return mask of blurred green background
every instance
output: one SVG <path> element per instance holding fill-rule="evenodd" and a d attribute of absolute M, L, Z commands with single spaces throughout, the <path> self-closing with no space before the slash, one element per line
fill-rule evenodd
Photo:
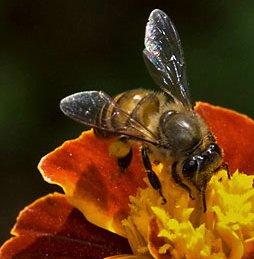
<path fill-rule="evenodd" d="M 254 117 L 253 99 L 254 95 L 254 79 L 253 75 L 254 61 L 254 1 L 225 1 L 221 0 L 207 1 L 130 1 L 32 0 L 1 0 L 0 5 L 0 148 L 1 185 L 0 244 L 9 237 L 9 231 L 21 209 L 36 199 L 50 192 L 61 190 L 58 187 L 44 183 L 36 167 L 41 157 L 58 146 L 65 140 L 77 137 L 84 128 L 64 116 L 59 109 L 59 100 L 65 96 L 79 91 L 96 89 L 103 90 L 112 96 L 122 91 L 139 87 L 157 89 L 147 72 L 143 62 L 142 55 L 144 31 L 149 13 L 156 8 L 164 10 L 174 22 L 180 34 L 187 64 L 188 76 L 193 100 L 200 100 L 233 109 Z"/>

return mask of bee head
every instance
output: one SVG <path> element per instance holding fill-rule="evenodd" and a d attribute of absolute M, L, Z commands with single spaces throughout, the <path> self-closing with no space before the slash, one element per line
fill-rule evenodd
<path fill-rule="evenodd" d="M 182 167 L 182 173 L 185 179 L 188 179 L 196 185 L 201 187 L 211 179 L 212 173 L 214 173 L 219 166 L 221 162 L 222 158 L 222 154 L 221 150 L 218 145 L 214 143 L 210 143 L 204 150 L 200 152 L 196 152 L 192 155 L 187 157 L 183 162 Z M 204 173 L 201 180 L 199 176 L 202 174 L 200 173 Z"/>

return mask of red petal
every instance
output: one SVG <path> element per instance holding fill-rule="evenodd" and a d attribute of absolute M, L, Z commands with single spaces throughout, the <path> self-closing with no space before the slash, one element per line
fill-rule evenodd
<path fill-rule="evenodd" d="M 219 144 L 224 150 L 224 161 L 228 163 L 231 174 L 238 168 L 240 172 L 244 172 L 248 174 L 254 174 L 254 164 L 253 160 L 254 156 L 254 121 L 246 116 L 230 110 L 219 107 L 214 106 L 204 103 L 197 103 L 195 109 L 201 116 L 206 122 L 209 127 L 216 137 Z"/>
<path fill-rule="evenodd" d="M 254 257 L 254 241 L 252 237 L 252 241 L 250 241 L 246 243 L 245 242 L 244 249 L 244 255 L 242 259 L 253 259 Z"/>
<path fill-rule="evenodd" d="M 68 203 L 63 195 L 57 194 L 53 194 L 42 198 L 24 209 L 19 216 L 16 224 L 12 232 L 18 236 L 11 239 L 4 244 L 0 251 L 0 259 L 40 259 L 44 258 L 55 259 L 61 258 L 68 259 L 70 258 L 97 259 L 118 254 L 131 253 L 127 240 L 110 232 L 97 227 L 88 222 L 80 212 Z"/>
<path fill-rule="evenodd" d="M 70 203 L 81 211 L 89 221 L 99 226 L 124 236 L 123 226 L 122 228 L 121 220 L 127 217 L 129 213 L 129 209 L 128 204 L 130 195 L 135 195 L 138 187 L 145 187 L 143 180 L 145 173 L 138 148 L 133 147 L 133 157 L 131 165 L 125 173 L 120 176 L 116 158 L 110 155 L 108 149 L 109 145 L 113 139 L 100 139 L 95 136 L 91 130 L 82 134 L 78 139 L 65 142 L 62 146 L 43 158 L 39 164 L 39 168 L 46 181 L 58 184 L 62 186 Z"/>
<path fill-rule="evenodd" d="M 159 249 L 167 242 L 163 237 L 159 237 L 159 229 L 158 224 L 155 217 L 150 222 L 149 224 L 150 228 L 148 239 L 149 247 L 150 247 L 150 251 L 152 254 L 154 258 L 161 259 L 171 259 L 172 257 L 168 250 L 165 254 L 159 253 Z"/>

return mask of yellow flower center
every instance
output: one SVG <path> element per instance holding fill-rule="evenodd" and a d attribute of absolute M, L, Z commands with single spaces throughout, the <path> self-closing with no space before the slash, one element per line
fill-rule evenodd
<path fill-rule="evenodd" d="M 134 254 L 138 256 L 137 258 L 163 258 L 186 259 L 219 259 L 223 258 L 236 259 L 244 258 L 245 249 L 248 249 L 248 244 L 254 241 L 254 193 L 253 182 L 254 176 L 250 176 L 236 172 L 232 176 L 230 180 L 228 179 L 227 172 L 223 170 L 213 176 L 207 187 L 206 196 L 207 210 L 205 214 L 202 209 L 202 198 L 197 196 L 195 200 L 191 200 L 187 192 L 172 181 L 163 175 L 163 168 L 157 168 L 161 173 L 160 177 L 162 184 L 162 191 L 168 203 L 163 204 L 160 195 L 151 187 L 138 190 L 136 197 L 130 197 L 130 216 L 122 222 L 126 230 L 126 235 Z M 148 179 L 145 179 L 149 187 Z"/>

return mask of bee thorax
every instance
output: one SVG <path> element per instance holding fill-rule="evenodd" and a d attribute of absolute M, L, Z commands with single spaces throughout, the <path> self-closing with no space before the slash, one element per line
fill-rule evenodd
<path fill-rule="evenodd" d="M 181 112 L 175 111 L 170 110 L 163 113 L 160 118 L 159 131 L 162 136 L 163 141 L 162 145 L 169 149 L 174 150 L 176 156 L 177 155 L 186 152 L 194 150 L 201 141 L 202 139 L 202 133 L 200 129 L 200 126 L 198 122 L 195 118 L 188 116 Z"/>

